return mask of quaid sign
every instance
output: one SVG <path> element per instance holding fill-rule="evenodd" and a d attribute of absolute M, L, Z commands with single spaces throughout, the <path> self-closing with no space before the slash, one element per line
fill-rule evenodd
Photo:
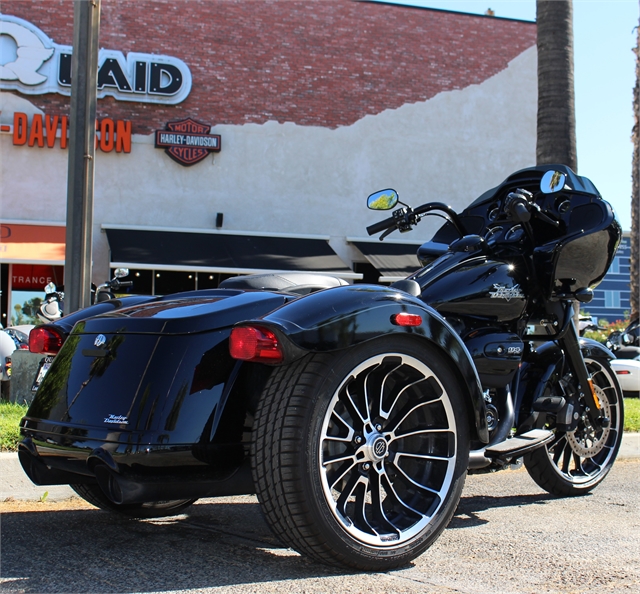
<path fill-rule="evenodd" d="M 13 90 L 30 95 L 53 93 L 71 96 L 71 66 L 72 46 L 57 45 L 42 31 L 34 25 L 17 17 L 0 14 L 0 48 L 4 64 L 0 64 L 0 89 Z M 118 100 L 166 104 L 179 104 L 190 94 L 192 80 L 190 70 L 182 60 L 169 56 L 132 52 L 126 55 L 116 50 L 100 49 L 98 57 L 97 97 L 112 96 Z"/>

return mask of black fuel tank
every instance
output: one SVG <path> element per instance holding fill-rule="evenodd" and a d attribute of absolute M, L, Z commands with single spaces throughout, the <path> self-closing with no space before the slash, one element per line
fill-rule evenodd
<path fill-rule="evenodd" d="M 519 272 L 516 265 L 489 259 L 483 256 L 474 257 L 460 261 L 452 254 L 441 258 L 440 263 L 417 279 L 422 288 L 421 299 L 443 315 L 482 317 L 493 322 L 509 322 L 521 317 L 527 302 L 526 292 L 518 278 Z"/>

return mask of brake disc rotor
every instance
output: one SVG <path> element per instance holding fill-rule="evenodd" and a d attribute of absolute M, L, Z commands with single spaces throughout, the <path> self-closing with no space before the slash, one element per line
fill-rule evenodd
<path fill-rule="evenodd" d="M 610 427 L 604 427 L 597 429 L 593 426 L 587 414 L 583 413 L 582 419 L 578 427 L 566 435 L 568 441 L 572 449 L 579 457 L 590 458 L 599 453 L 607 442 L 610 431 Z M 606 417 L 611 418 L 610 406 L 603 389 L 594 384 L 595 395 L 600 405 L 601 414 Z"/>

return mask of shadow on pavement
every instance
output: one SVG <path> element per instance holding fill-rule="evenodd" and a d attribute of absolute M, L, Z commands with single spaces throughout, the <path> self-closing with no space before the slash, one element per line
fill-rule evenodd
<path fill-rule="evenodd" d="M 487 524 L 489 521 L 476 515 L 480 512 L 492 509 L 512 507 L 530 506 L 534 504 L 543 504 L 549 501 L 558 500 L 555 496 L 544 493 L 542 494 L 534 494 L 511 496 L 485 496 L 481 495 L 462 497 L 455 513 L 448 527 L 452 529 L 467 528 Z"/>
<path fill-rule="evenodd" d="M 2 589 L 6 592 L 49 593 L 58 592 L 107 593 L 187 590 L 316 577 L 338 576 L 346 573 L 309 561 L 289 549 L 284 549 L 273 536 L 263 519 L 257 503 L 206 503 L 193 506 L 182 515 L 155 520 L 129 520 L 96 510 L 14 513 L 2 514 Z"/>

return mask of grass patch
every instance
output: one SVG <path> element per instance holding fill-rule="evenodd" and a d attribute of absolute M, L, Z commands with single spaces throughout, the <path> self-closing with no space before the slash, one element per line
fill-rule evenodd
<path fill-rule="evenodd" d="M 26 405 L 15 404 L 6 402 L 0 402 L 0 451 L 5 452 L 10 452 L 17 451 L 17 446 L 20 439 L 19 428 L 19 422 L 26 413 L 28 408 Z"/>
<path fill-rule="evenodd" d="M 640 432 L 640 398 L 625 398 L 624 401 L 624 431 L 631 432 Z"/>
<path fill-rule="evenodd" d="M 13 452 L 17 451 L 17 446 L 20 440 L 19 427 L 19 422 L 26 413 L 28 409 L 27 405 L 14 404 L 5 402 L 0 402 L 0 451 L 5 452 Z M 640 399 L 636 398 L 624 398 L 625 415 L 624 432 L 640 432 Z"/>

